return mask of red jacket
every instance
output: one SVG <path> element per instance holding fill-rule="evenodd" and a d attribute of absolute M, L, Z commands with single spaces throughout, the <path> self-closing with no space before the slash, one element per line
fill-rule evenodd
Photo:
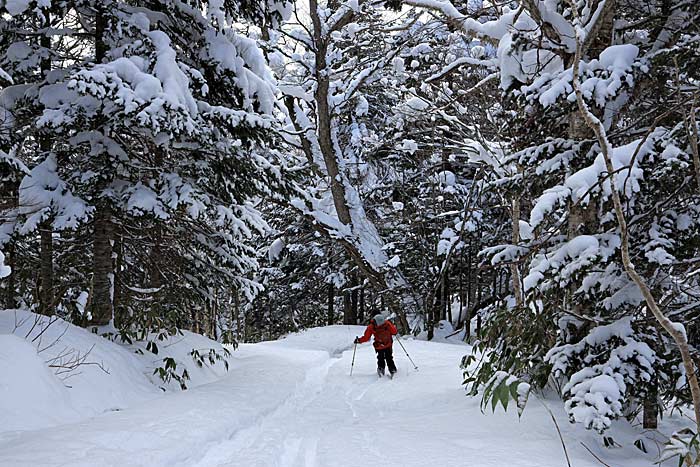
<path fill-rule="evenodd" d="M 392 347 L 393 343 L 392 336 L 398 333 L 397 329 L 391 321 L 387 320 L 380 326 L 377 326 L 373 323 L 367 326 L 363 336 L 359 339 L 359 343 L 364 343 L 369 341 L 372 335 L 374 335 L 374 340 L 373 345 L 376 350 L 383 350 Z"/>

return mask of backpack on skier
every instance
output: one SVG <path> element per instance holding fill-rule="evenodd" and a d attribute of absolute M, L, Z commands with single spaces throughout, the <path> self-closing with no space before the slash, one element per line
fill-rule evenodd
<path fill-rule="evenodd" d="M 374 336 L 374 340 L 373 345 L 377 354 L 377 372 L 380 377 L 385 374 L 385 368 L 388 367 L 391 378 L 397 372 L 393 357 L 393 353 L 392 349 L 393 343 L 393 336 L 399 332 L 394 324 L 389 320 L 385 319 L 383 315 L 377 313 L 370 321 L 362 337 L 356 337 L 354 343 L 359 344 L 367 342 Z"/>

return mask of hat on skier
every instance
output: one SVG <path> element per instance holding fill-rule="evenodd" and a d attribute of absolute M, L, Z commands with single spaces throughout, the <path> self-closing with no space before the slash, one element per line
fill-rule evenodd
<path fill-rule="evenodd" d="M 385 320 L 384 316 L 382 314 L 378 314 L 373 317 L 373 321 L 374 320 L 376 326 L 380 326 L 384 324 Z"/>

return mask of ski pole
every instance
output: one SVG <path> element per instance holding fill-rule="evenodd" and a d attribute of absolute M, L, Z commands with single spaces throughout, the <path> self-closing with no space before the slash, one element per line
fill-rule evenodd
<path fill-rule="evenodd" d="M 415 364 L 406 350 L 399 337 L 398 334 L 396 336 L 399 343 L 401 347 L 404 351 L 406 355 L 410 361 L 413 365 L 415 370 L 418 370 L 418 368 L 416 364 Z"/>
<path fill-rule="evenodd" d="M 357 346 L 357 342 L 356 344 L 355 342 L 354 347 L 352 361 L 351 367 L 350 376 L 352 376 L 352 372 L 353 372 L 355 356 Z"/>

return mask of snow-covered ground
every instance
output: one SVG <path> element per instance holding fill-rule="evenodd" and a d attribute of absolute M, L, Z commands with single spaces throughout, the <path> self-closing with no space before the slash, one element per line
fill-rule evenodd
<path fill-rule="evenodd" d="M 70 389 L 56 387 L 41 358 L 31 361 L 19 361 L 12 367 L 12 357 L 0 354 L 0 389 L 4 390 L 6 367 L 14 379 L 27 367 L 45 379 L 35 379 L 36 391 L 47 390 L 63 394 L 67 399 L 54 401 L 57 417 L 43 428 L 18 430 L 17 424 L 6 425 L 6 396 L 0 392 L 2 416 L 0 439 L 0 464 L 4 466 L 192 466 L 203 467 L 226 466 L 338 466 L 381 465 L 385 466 L 560 467 L 568 465 L 554 424 L 542 402 L 531 400 L 520 421 L 515 412 L 480 413 L 479 400 L 465 396 L 458 366 L 467 346 L 407 339 L 404 343 L 420 370 L 415 371 L 398 345 L 394 352 L 399 370 L 394 380 L 376 378 L 374 352 L 369 344 L 358 346 L 353 375 L 349 376 L 352 357 L 352 339 L 363 330 L 359 327 L 335 326 L 310 330 L 279 341 L 241 346 L 232 356 L 230 372 L 221 379 L 180 392 L 168 392 L 160 396 L 144 388 L 140 397 L 131 397 L 129 406 L 84 417 L 85 412 L 61 413 L 70 400 Z M 616 425 L 610 434 L 625 447 L 609 449 L 602 447 L 598 436 L 568 423 L 556 403 L 550 402 L 560 427 L 573 467 L 598 467 L 602 465 L 582 444 L 612 467 L 652 467 L 657 453 L 652 445 L 648 456 L 631 446 L 641 433 L 623 422 Z M 31 355 L 22 339 L 0 335 L 0 348 Z M 9 417 L 13 421 L 34 409 L 25 399 Z M 30 393 L 39 400 L 46 395 Z M 30 381 L 21 382 L 29 391 Z M 36 413 L 47 412 L 42 405 Z"/>

